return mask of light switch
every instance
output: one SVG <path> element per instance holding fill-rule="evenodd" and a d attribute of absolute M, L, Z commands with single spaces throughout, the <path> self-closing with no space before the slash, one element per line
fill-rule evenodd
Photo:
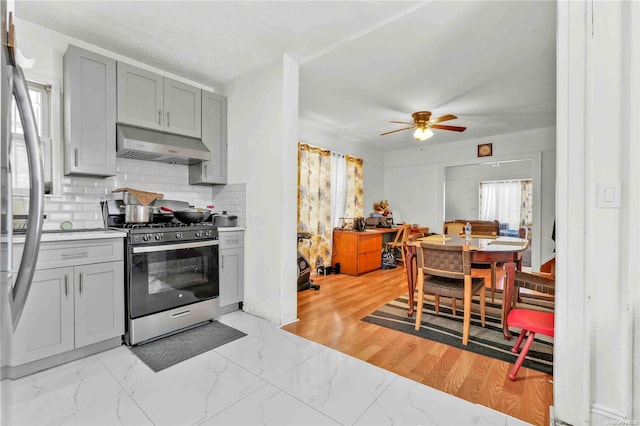
<path fill-rule="evenodd" d="M 612 183 L 597 183 L 597 208 L 621 208 L 621 182 L 614 182 Z"/>

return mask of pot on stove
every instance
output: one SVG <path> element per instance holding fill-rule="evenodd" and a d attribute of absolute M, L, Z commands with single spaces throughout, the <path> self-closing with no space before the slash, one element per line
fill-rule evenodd
<path fill-rule="evenodd" d="M 237 215 L 231 215 L 227 214 L 227 211 L 223 211 L 222 214 L 217 213 L 213 213 L 212 219 L 214 225 L 221 227 L 233 227 L 237 226 Z"/>
<path fill-rule="evenodd" d="M 124 210 L 125 214 L 125 223 L 149 223 L 153 222 L 154 208 L 153 206 L 145 205 L 147 206 L 140 205 L 126 204 L 119 207 Z"/>

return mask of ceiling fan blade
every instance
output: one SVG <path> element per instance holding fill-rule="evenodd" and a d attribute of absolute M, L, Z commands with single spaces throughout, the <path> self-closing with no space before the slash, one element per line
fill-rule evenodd
<path fill-rule="evenodd" d="M 416 124 L 411 122 L 397 121 L 390 121 L 390 123 L 396 123 L 403 124 L 414 125 Z"/>
<path fill-rule="evenodd" d="M 381 135 L 381 136 L 405 130 L 408 130 L 413 128 L 416 126 L 410 126 L 412 127 L 408 127 L 395 130 L 379 134 Z"/>
<path fill-rule="evenodd" d="M 458 117 L 454 115 L 450 114 L 448 114 L 440 117 L 439 117 L 429 120 L 431 124 L 432 123 L 437 123 L 454 119 L 457 119 Z"/>
<path fill-rule="evenodd" d="M 436 129 L 455 131 L 462 132 L 467 129 L 466 128 L 466 127 L 459 126 L 441 125 L 435 124 L 429 127 Z"/>

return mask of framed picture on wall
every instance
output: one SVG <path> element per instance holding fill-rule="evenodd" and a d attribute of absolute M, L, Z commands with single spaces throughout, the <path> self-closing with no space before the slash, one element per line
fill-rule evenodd
<path fill-rule="evenodd" d="M 477 147 L 477 156 L 479 157 L 483 157 L 492 156 L 492 143 L 487 143 L 483 144 L 479 144 Z"/>

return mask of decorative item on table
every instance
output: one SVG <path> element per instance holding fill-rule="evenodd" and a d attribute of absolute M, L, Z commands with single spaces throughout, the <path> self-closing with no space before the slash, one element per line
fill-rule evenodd
<path fill-rule="evenodd" d="M 371 217 L 375 217 L 380 218 L 378 222 L 377 227 L 382 228 L 389 228 L 393 226 L 393 216 L 389 208 L 389 202 L 386 200 L 382 200 L 373 204 L 374 213 L 371 214 Z"/>

